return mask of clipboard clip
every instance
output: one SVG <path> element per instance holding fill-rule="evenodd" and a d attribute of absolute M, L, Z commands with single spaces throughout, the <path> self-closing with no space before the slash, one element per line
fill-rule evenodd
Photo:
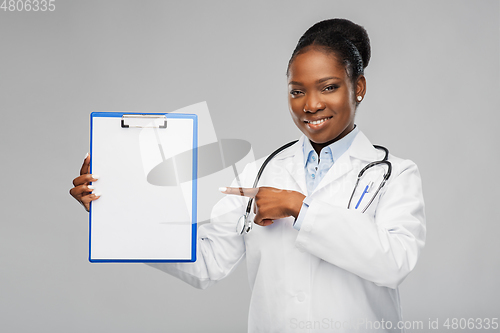
<path fill-rule="evenodd" d="M 123 114 L 121 121 L 121 127 L 124 128 L 167 128 L 167 120 L 165 115 L 159 115 L 137 114 Z"/>

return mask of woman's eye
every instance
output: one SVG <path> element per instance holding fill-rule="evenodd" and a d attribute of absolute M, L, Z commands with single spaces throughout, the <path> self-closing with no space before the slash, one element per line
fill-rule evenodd
<path fill-rule="evenodd" d="M 332 91 L 337 89 L 339 87 L 336 85 L 328 85 L 330 86 L 326 86 L 324 89 L 324 91 Z"/>
<path fill-rule="evenodd" d="M 302 92 L 298 90 L 291 90 L 290 93 L 292 96 L 293 97 L 300 96 L 298 95 L 302 94 Z"/>

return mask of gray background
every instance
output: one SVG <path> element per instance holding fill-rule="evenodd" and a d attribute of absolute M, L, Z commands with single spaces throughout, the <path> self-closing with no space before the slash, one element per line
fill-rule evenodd
<path fill-rule="evenodd" d="M 89 264 L 87 213 L 67 194 L 89 145 L 89 115 L 90 111 L 130 110 L 164 112 L 207 100 L 219 138 L 238 138 L 250 141 L 258 158 L 300 135 L 287 112 L 286 63 L 300 35 L 317 20 L 341 16 L 365 26 L 370 35 L 373 49 L 372 61 L 366 72 L 368 87 L 366 97 L 358 111 L 357 123 L 373 142 L 387 146 L 394 155 L 415 160 L 421 171 L 425 193 L 428 229 L 427 245 L 416 268 L 400 287 L 405 320 L 440 320 L 440 325 L 447 318 L 500 318 L 499 205 L 499 109 L 499 1 L 486 1 L 73 1 L 56 1 L 56 12 L 18 13 L 0 11 L 0 87 L 2 180 L 0 242 L 0 331 L 10 332 L 245 332 L 250 292 L 243 264 L 230 277 L 208 290 L 200 291 L 155 269 L 139 264 Z"/>

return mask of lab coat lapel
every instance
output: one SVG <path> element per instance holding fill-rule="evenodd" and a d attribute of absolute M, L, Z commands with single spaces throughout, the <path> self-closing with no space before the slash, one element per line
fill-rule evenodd
<path fill-rule="evenodd" d="M 365 135 L 360 131 L 356 136 L 353 142 L 349 148 L 333 165 L 318 185 L 314 192 L 315 192 L 335 181 L 350 172 L 353 168 L 353 162 L 355 159 L 369 161 L 373 161 L 377 159 L 377 151 Z"/>
<path fill-rule="evenodd" d="M 279 162 L 284 163 L 283 167 L 293 180 L 298 186 L 303 194 L 307 195 L 307 188 L 306 184 L 305 177 L 303 150 L 303 143 L 305 139 L 305 135 L 302 135 L 298 142 L 289 149 L 288 149 L 276 156 L 276 160 L 282 160 Z"/>
<path fill-rule="evenodd" d="M 314 191 L 315 192 L 333 182 L 352 170 L 352 164 L 349 156 L 346 151 L 338 160 L 339 161 L 334 161 L 333 165 L 318 185 Z"/>

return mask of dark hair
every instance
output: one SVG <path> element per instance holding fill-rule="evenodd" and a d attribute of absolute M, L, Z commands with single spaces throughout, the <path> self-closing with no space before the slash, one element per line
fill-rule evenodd
<path fill-rule="evenodd" d="M 350 78 L 355 82 L 360 75 L 364 74 L 364 68 L 366 68 L 369 62 L 371 53 L 370 46 L 370 41 L 366 30 L 362 27 L 348 20 L 336 18 L 322 21 L 315 24 L 306 31 L 299 40 L 288 64 L 287 71 L 288 76 L 290 66 L 296 56 L 308 50 L 313 47 L 321 48 L 334 53 L 339 60 L 343 63 Z"/>

